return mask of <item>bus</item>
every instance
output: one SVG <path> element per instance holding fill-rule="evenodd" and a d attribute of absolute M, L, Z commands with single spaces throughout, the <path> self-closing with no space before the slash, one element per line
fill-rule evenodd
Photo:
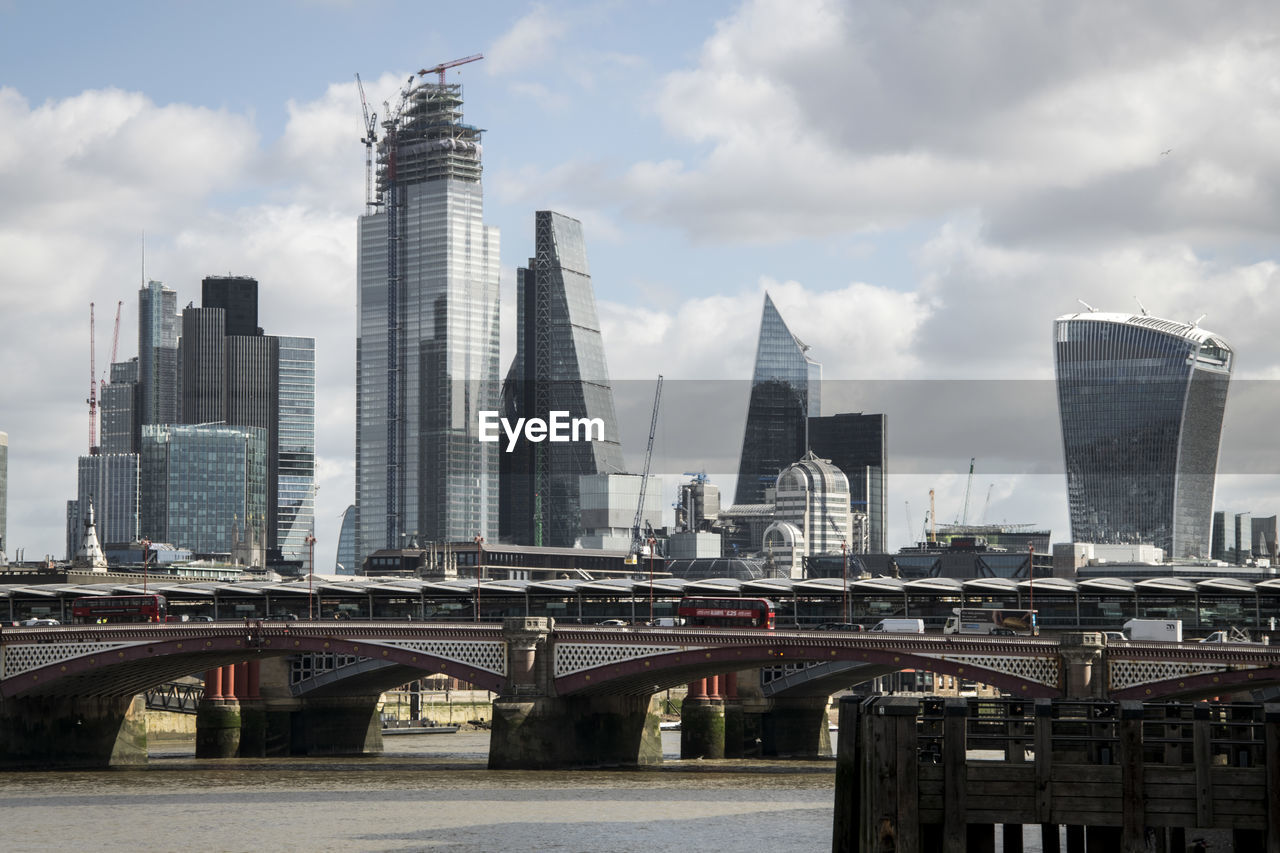
<path fill-rule="evenodd" d="M 1035 610 L 1026 610 L 980 607 L 982 608 L 953 608 L 953 616 L 947 618 L 943 631 L 944 634 L 990 634 L 1005 635 L 1012 634 L 1035 635 L 1039 634 Z"/>
<path fill-rule="evenodd" d="M 688 626 L 751 628 L 775 629 L 776 607 L 770 600 L 759 598 L 696 598 L 682 598 L 677 609 L 677 616 Z"/>
<path fill-rule="evenodd" d="M 165 622 L 167 615 L 167 601 L 163 595 L 156 594 L 119 596 L 85 597 L 74 599 L 71 604 L 73 621 L 80 624 L 152 623 Z"/>

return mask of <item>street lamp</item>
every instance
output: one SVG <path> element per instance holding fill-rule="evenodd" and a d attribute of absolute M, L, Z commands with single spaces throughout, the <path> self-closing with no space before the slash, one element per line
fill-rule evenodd
<path fill-rule="evenodd" d="M 842 569 L 843 599 L 842 610 L 843 614 L 842 621 L 848 623 L 849 619 L 848 596 L 848 564 L 847 541 L 842 540 L 841 544 L 842 556 Z"/>
<path fill-rule="evenodd" d="M 144 585 L 143 592 L 146 595 L 148 586 L 148 562 L 149 554 L 152 543 L 150 540 L 144 539 L 141 543 L 143 554 Z"/>
<path fill-rule="evenodd" d="M 314 577 L 314 545 L 317 540 L 313 534 L 309 533 L 304 540 L 309 549 L 308 576 L 308 619 L 313 621 L 314 615 L 313 581 Z"/>
<path fill-rule="evenodd" d="M 483 550 L 484 538 L 479 535 L 475 535 L 474 540 L 477 547 L 477 582 L 475 594 L 475 621 L 479 623 L 481 610 L 480 606 L 481 600 L 481 582 L 483 562 Z"/>

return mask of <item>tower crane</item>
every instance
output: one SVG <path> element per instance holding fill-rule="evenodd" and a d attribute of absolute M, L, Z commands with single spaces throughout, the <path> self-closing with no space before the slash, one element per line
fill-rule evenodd
<path fill-rule="evenodd" d="M 982 516 L 980 517 L 979 524 L 985 524 L 988 512 L 991 497 L 994 487 L 994 483 L 990 483 L 983 509 Z"/>
<path fill-rule="evenodd" d="M 362 105 L 365 133 L 361 140 L 366 148 L 366 215 L 376 212 L 377 205 L 374 200 L 372 188 L 373 151 L 376 141 L 377 113 L 370 113 L 360 77 L 357 72 L 355 76 Z"/>
<path fill-rule="evenodd" d="M 657 381 L 649 434 L 636 512 L 634 518 L 632 528 L 632 544 L 628 560 L 634 564 L 636 557 L 640 554 L 644 544 L 641 528 L 641 523 L 643 518 L 644 500 L 647 489 L 647 480 L 649 475 L 662 389 L 663 377 L 659 375 Z"/>
<path fill-rule="evenodd" d="M 975 458 L 971 457 L 964 503 L 961 518 L 958 520 L 961 525 L 967 524 L 967 517 L 974 472 Z"/>
<path fill-rule="evenodd" d="M 906 523 L 908 528 L 909 536 L 908 546 L 912 546 L 916 544 L 914 529 L 912 522 L 910 508 L 910 503 L 909 500 L 904 501 L 905 507 L 905 515 Z"/>
<path fill-rule="evenodd" d="M 118 303 L 115 317 L 110 362 L 108 364 L 114 364 L 117 358 L 119 334 L 121 312 L 123 301 L 118 301 Z M 99 381 L 99 394 L 105 405 L 105 386 L 107 381 L 104 375 Z"/>
<path fill-rule="evenodd" d="M 483 54 L 476 54 L 470 56 L 442 63 L 432 67 L 422 69 L 418 72 L 418 76 L 426 76 L 427 74 L 434 73 L 438 74 L 438 82 L 442 87 L 445 83 L 445 72 L 447 69 L 483 59 Z"/>

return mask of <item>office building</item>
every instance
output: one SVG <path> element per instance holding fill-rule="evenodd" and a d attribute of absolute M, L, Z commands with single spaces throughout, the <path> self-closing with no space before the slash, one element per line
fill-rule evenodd
<path fill-rule="evenodd" d="M 139 291 L 138 359 L 140 409 L 139 424 L 176 423 L 179 419 L 177 388 L 177 349 L 178 331 L 177 292 L 156 281 L 151 281 Z"/>
<path fill-rule="evenodd" d="M 640 474 L 616 474 L 602 473 L 581 476 L 579 490 L 582 530 L 581 544 L 583 548 L 626 551 L 631 548 L 637 509 L 641 504 L 641 486 L 644 479 Z M 645 537 L 648 531 L 662 527 L 663 500 L 661 479 L 650 475 L 644 485 L 643 504 L 640 519 L 640 536 Z"/>
<path fill-rule="evenodd" d="M 355 505 L 349 505 L 347 509 L 343 511 L 335 558 L 334 573 L 351 575 L 358 574 L 358 567 L 355 562 L 355 538 L 356 528 L 355 524 L 356 514 Z"/>
<path fill-rule="evenodd" d="M 377 208 L 359 219 L 357 271 L 358 282 L 356 474 L 357 554 L 359 561 L 377 549 L 403 547 L 411 537 L 421 542 L 470 540 L 478 535 L 495 542 L 498 535 L 498 444 L 478 441 L 480 411 L 499 411 L 499 232 L 483 222 L 480 130 L 463 122 L 461 86 L 424 80 L 411 86 L 395 120 L 386 123 L 378 147 Z"/>
<path fill-rule="evenodd" d="M 804 558 L 814 555 L 842 553 L 851 543 L 852 516 L 847 478 L 830 460 L 820 459 L 810 452 L 800 460 L 782 470 L 777 480 L 774 520 L 765 530 L 763 538 L 763 553 L 772 560 L 782 576 L 797 578 L 803 576 Z"/>
<path fill-rule="evenodd" d="M 1253 521 L 1251 513 L 1239 513 L 1234 516 L 1234 539 L 1237 547 L 1233 555 L 1232 562 L 1238 565 L 1244 565 L 1253 555 Z"/>
<path fill-rule="evenodd" d="M 139 456 L 132 453 L 99 453 L 79 457 L 77 499 L 80 516 L 73 525 L 82 541 L 88 520 L 88 514 L 91 507 L 95 517 L 96 536 L 102 545 L 119 546 L 138 540 L 139 482 Z"/>
<path fill-rule="evenodd" d="M 579 476 L 600 473 L 617 473 L 624 470 L 614 404 L 580 221 L 549 211 L 535 213 L 535 252 L 527 267 L 517 269 L 517 351 L 502 387 L 502 415 L 512 424 L 519 418 L 537 418 L 550 422 L 553 412 L 560 412 L 569 423 L 581 418 L 598 424 L 598 435 L 585 429 L 568 441 L 520 441 L 509 449 L 504 445 L 499 455 L 500 487 L 499 535 L 503 543 L 571 548 L 582 532 L 579 499 Z"/>
<path fill-rule="evenodd" d="M 140 524 L 142 537 L 157 542 L 167 542 L 200 555 L 229 555 L 247 545 L 256 553 L 264 552 L 267 535 L 267 429 L 252 427 L 213 425 L 144 425 L 142 432 L 140 476 Z"/>
<path fill-rule="evenodd" d="M 1148 316 L 1089 312 L 1059 317 L 1054 326 L 1055 363 L 1073 541 L 1100 543 L 1148 543 L 1163 549 L 1168 558 L 1176 560 L 1208 557 L 1211 544 L 1212 505 L 1222 423 L 1233 360 L 1232 349 L 1218 336 L 1197 326 Z"/>
<path fill-rule="evenodd" d="M 808 357 L 808 347 L 793 335 L 781 317 L 770 297 L 766 293 L 764 304 L 735 494 L 735 504 L 759 504 L 765 502 L 765 490 L 770 488 L 781 470 L 804 456 L 808 445 L 806 437 L 808 418 L 820 416 L 821 365 Z"/>
<path fill-rule="evenodd" d="M 887 449 L 886 417 L 882 414 L 844 413 L 833 415 L 808 418 L 809 449 L 818 457 L 829 460 L 847 476 L 852 510 L 856 513 L 865 514 L 867 519 L 867 550 L 871 553 L 884 553 L 887 549 L 886 467 Z"/>
<path fill-rule="evenodd" d="M 282 336 L 278 338 L 279 362 L 278 396 L 277 513 L 277 543 L 284 561 L 309 561 L 313 558 L 306 540 L 314 532 L 315 478 L 315 342 L 313 338 Z"/>
<path fill-rule="evenodd" d="M 100 451 L 107 454 L 137 453 L 140 433 L 140 412 L 141 408 L 139 374 L 139 358 L 133 357 L 127 361 L 114 363 L 110 366 L 110 381 L 103 386 L 100 404 Z"/>
<path fill-rule="evenodd" d="M 1237 548 L 1236 529 L 1232 514 L 1222 511 L 1214 511 L 1213 516 L 1213 525 L 1210 555 L 1212 559 L 1230 562 L 1234 562 Z"/>

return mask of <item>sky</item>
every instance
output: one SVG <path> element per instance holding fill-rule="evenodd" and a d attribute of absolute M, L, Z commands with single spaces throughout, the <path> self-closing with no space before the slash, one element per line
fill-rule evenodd
<path fill-rule="evenodd" d="M 464 87 L 466 121 L 484 128 L 485 221 L 501 229 L 503 372 L 514 349 L 514 273 L 533 251 L 533 211 L 550 208 L 582 220 L 628 465 L 642 467 L 655 375 L 669 380 L 652 465 L 671 489 L 685 471 L 704 471 L 731 496 L 764 292 L 824 369 L 824 411 L 885 411 L 889 425 L 889 543 L 915 539 L 934 489 L 938 520 L 1037 522 L 1065 541 L 1068 529 L 1050 345 L 1053 318 L 1091 307 L 1199 322 L 1233 346 L 1238 360 L 1224 428 L 1217 506 L 1269 516 L 1280 508 L 1280 461 L 1272 450 L 1280 359 L 1272 296 L 1280 279 L 1280 13 L 1272 2 L 1235 2 L 1230 15 L 1201 2 L 797 2 L 790 0 L 442 4 L 313 0 L 221 4 L 0 2 L 0 429 L 9 436 L 8 554 L 63 556 L 65 502 L 76 495 L 76 459 L 88 446 L 89 302 L 96 302 L 97 372 L 108 369 L 116 304 L 122 302 L 118 360 L 137 354 L 137 292 L 145 276 L 177 289 L 179 306 L 197 302 L 204 275 L 252 275 L 260 281 L 260 323 L 268 333 L 317 338 L 317 567 L 332 559 L 341 513 L 353 499 L 356 218 L 364 205 L 363 125 L 356 72 L 377 115 L 417 70 L 480 52 L 485 58 L 447 72 Z"/>

